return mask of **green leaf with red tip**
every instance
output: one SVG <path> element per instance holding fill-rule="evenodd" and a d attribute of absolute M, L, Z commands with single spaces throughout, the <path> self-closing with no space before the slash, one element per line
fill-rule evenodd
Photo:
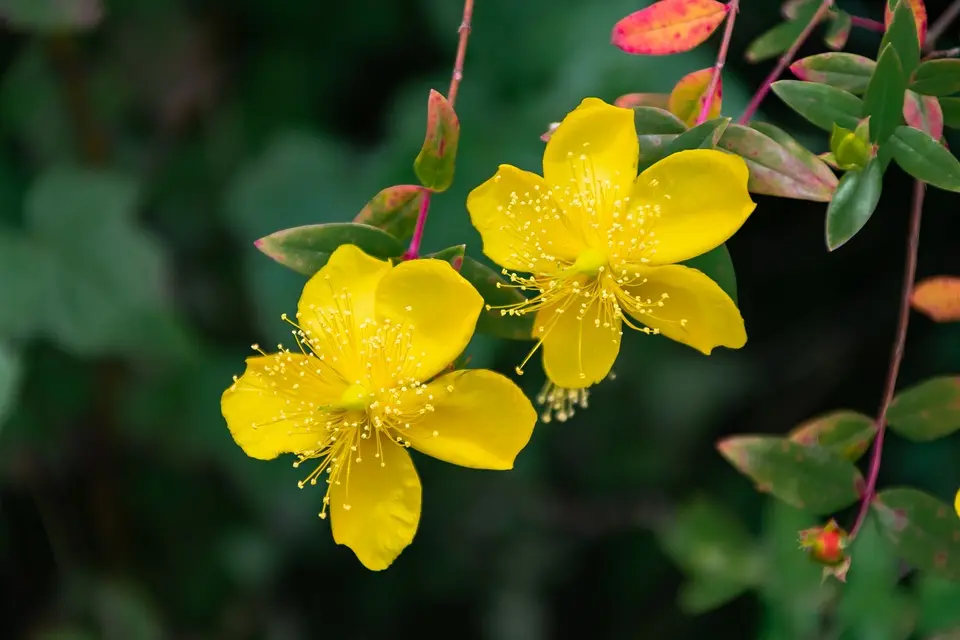
<path fill-rule="evenodd" d="M 819 2 L 815 2 L 797 5 L 795 9 L 796 17 L 773 27 L 756 38 L 749 44 L 745 53 L 745 57 L 748 62 L 755 63 L 774 58 L 788 50 L 793 43 L 800 36 L 819 9 Z"/>
<path fill-rule="evenodd" d="M 781 4 L 781 15 L 787 19 L 794 19 L 798 17 L 802 11 L 812 6 L 815 9 L 819 4 L 821 0 L 787 0 Z"/>
<path fill-rule="evenodd" d="M 956 129 L 960 129 L 960 98 L 938 98 L 944 119 L 944 125 L 949 128 Z"/>
<path fill-rule="evenodd" d="M 928 19 L 926 10 L 924 0 L 903 0 L 899 3 L 909 9 L 912 18 L 911 23 L 915 28 L 918 50 L 924 46 L 927 29 L 927 23 Z M 895 0 L 888 0 L 885 7 L 884 24 L 889 32 L 895 16 L 895 11 L 892 7 L 898 4 Z"/>
<path fill-rule="evenodd" d="M 689 51 L 705 41 L 723 21 L 727 14 L 727 6 L 715 0 L 662 0 L 620 19 L 614 26 L 611 38 L 612 44 L 627 53 L 643 55 L 665 55 Z"/>
<path fill-rule="evenodd" d="M 960 519 L 951 507 L 929 494 L 910 488 L 894 488 L 879 492 L 871 505 L 873 512 L 877 517 L 877 524 L 884 536 L 893 543 L 897 555 L 915 567 L 950 580 L 960 580 Z"/>
<path fill-rule="evenodd" d="M 640 160 L 637 168 L 641 172 L 656 162 L 678 151 L 702 148 L 707 149 L 712 149 L 716 147 L 723 133 L 730 122 L 731 118 L 717 118 L 697 125 L 678 135 L 660 136 L 640 136 Z"/>
<path fill-rule="evenodd" d="M 903 110 L 903 118 L 907 125 L 925 132 L 937 141 L 943 136 L 944 124 L 944 118 L 940 103 L 936 97 L 918 94 L 908 89 L 905 95 Z"/>
<path fill-rule="evenodd" d="M 791 431 L 787 437 L 794 442 L 807 446 L 819 446 L 830 450 L 853 462 L 859 459 L 869 447 L 877 432 L 875 421 L 867 416 L 850 410 L 841 410 L 818 416 L 801 424 Z"/>
<path fill-rule="evenodd" d="M 852 29 L 852 20 L 851 15 L 843 11 L 837 11 L 827 26 L 824 35 L 824 41 L 827 47 L 835 51 L 840 51 L 845 47 Z"/>
<path fill-rule="evenodd" d="M 960 161 L 939 142 L 922 130 L 906 126 L 897 127 L 887 144 L 892 150 L 892 157 L 902 169 L 915 178 L 938 188 L 950 191 L 960 192 Z"/>
<path fill-rule="evenodd" d="M 404 247 L 395 237 L 376 227 L 354 223 L 330 223 L 302 226 L 278 231 L 255 242 L 255 246 L 267 256 L 301 274 L 311 276 L 327 263 L 331 254 L 340 246 L 346 244 L 355 245 L 369 255 L 379 259 L 398 258 L 404 253 Z"/>
<path fill-rule="evenodd" d="M 835 178 L 832 185 L 821 181 L 821 176 L 777 142 L 756 129 L 740 125 L 729 125 L 719 143 L 720 147 L 741 157 L 746 161 L 749 171 L 748 189 L 753 193 L 822 202 L 830 201 L 837 183 Z"/>
<path fill-rule="evenodd" d="M 669 110 L 688 126 L 694 126 L 707 99 L 707 91 L 714 72 L 713 67 L 692 72 L 683 77 L 675 86 L 671 92 L 668 101 Z M 707 120 L 716 118 L 720 115 L 722 96 L 722 79 L 719 78 L 707 116 Z"/>
<path fill-rule="evenodd" d="M 443 192 L 452 184 L 459 138 L 459 121 L 453 108 L 444 96 L 432 89 L 428 99 L 428 112 L 426 136 L 420 152 L 414 162 L 414 170 L 422 185 L 436 192 Z"/>
<path fill-rule="evenodd" d="M 824 84 L 856 94 L 860 94 L 866 91 L 868 84 L 876 66 L 876 62 L 863 56 L 847 53 L 823 53 L 804 58 L 793 63 L 789 68 L 799 80 L 814 82 Z"/>
<path fill-rule="evenodd" d="M 771 88 L 776 95 L 795 111 L 816 126 L 828 132 L 832 131 L 834 123 L 851 130 L 855 129 L 862 117 L 863 103 L 858 97 L 849 92 L 819 83 L 791 80 L 780 80 L 772 84 Z"/>
<path fill-rule="evenodd" d="M 684 132 L 687 128 L 683 121 L 669 111 L 653 107 L 642 106 L 633 108 L 635 119 L 635 124 L 638 135 L 651 135 L 678 134 Z"/>
<path fill-rule="evenodd" d="M 750 126 L 778 143 L 812 171 L 820 182 L 824 184 L 832 193 L 836 188 L 838 179 L 827 163 L 818 156 L 807 149 L 783 130 L 774 125 L 764 122 L 751 122 Z"/>
<path fill-rule="evenodd" d="M 829 449 L 802 445 L 785 438 L 770 436 L 733 436 L 720 441 L 717 446 L 721 454 L 739 471 L 753 480 L 760 491 L 768 493 L 786 503 L 816 515 L 826 515 L 844 508 L 858 501 L 863 484 L 863 478 L 853 463 Z"/>
<path fill-rule="evenodd" d="M 916 69 L 910 89 L 920 94 L 932 96 L 948 96 L 960 92 L 960 59 L 935 59 L 922 62 Z"/>
<path fill-rule="evenodd" d="M 737 286 L 735 270 L 729 251 L 724 243 L 723 244 L 706 253 L 681 263 L 682 265 L 699 270 L 719 285 L 722 290 L 736 303 L 737 299 Z"/>
<path fill-rule="evenodd" d="M 657 108 L 667 110 L 669 94 L 661 93 L 629 93 L 621 96 L 614 101 L 615 106 L 626 108 L 632 108 L 644 106 Z"/>
<path fill-rule="evenodd" d="M 911 295 L 911 304 L 915 310 L 922 312 L 935 322 L 960 322 L 960 277 L 942 276 L 936 276 L 922 280 L 916 285 Z"/>
<path fill-rule="evenodd" d="M 863 99 L 863 113 L 870 118 L 870 141 L 881 144 L 887 140 L 896 128 L 903 123 L 903 111 L 904 97 L 907 86 L 907 78 L 897 53 L 892 45 L 887 45 L 881 53 Z"/>
<path fill-rule="evenodd" d="M 422 256 L 425 258 L 429 258 L 443 260 L 449 262 L 456 271 L 460 272 L 465 256 L 466 244 L 461 244 L 452 246 L 434 253 Z"/>
<path fill-rule="evenodd" d="M 833 251 L 846 243 L 863 228 L 875 210 L 881 194 L 883 173 L 881 163 L 873 157 L 862 170 L 847 171 L 840 180 L 833 198 L 827 210 L 825 236 L 828 250 Z"/>
<path fill-rule="evenodd" d="M 885 13 L 885 23 L 887 28 L 884 34 L 878 51 L 882 53 L 888 44 L 893 46 L 900 62 L 905 76 L 909 78 L 920 63 L 922 36 L 918 34 L 917 18 L 921 22 L 919 30 L 925 35 L 926 27 L 926 13 L 921 0 L 891 0 L 891 4 L 896 1 L 896 7 L 892 11 L 889 3 Z"/>
<path fill-rule="evenodd" d="M 899 393 L 894 399 L 888 411 L 887 418 L 890 428 L 905 438 L 917 442 L 926 442 L 945 437 L 960 429 L 960 376 L 933 378 Z"/>
<path fill-rule="evenodd" d="M 414 185 L 398 185 L 384 189 L 374 196 L 352 221 L 356 223 L 377 227 L 389 233 L 402 242 L 409 240 L 413 233 L 421 204 L 426 194 L 422 186 Z"/>
<path fill-rule="evenodd" d="M 518 306 L 526 300 L 517 286 L 512 284 L 498 273 L 469 256 L 464 256 L 459 270 L 461 275 L 477 289 L 489 309 L 485 308 L 481 313 L 477 323 L 476 332 L 489 334 L 508 339 L 525 340 L 532 339 L 534 313 L 525 313 L 521 315 L 510 313 L 509 309 Z"/>

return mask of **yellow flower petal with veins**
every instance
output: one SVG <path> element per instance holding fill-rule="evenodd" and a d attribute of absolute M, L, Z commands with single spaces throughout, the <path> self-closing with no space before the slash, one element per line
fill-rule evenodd
<path fill-rule="evenodd" d="M 296 347 L 269 354 L 249 358 L 246 371 L 224 392 L 220 406 L 233 438 L 248 455 L 265 460 L 287 452 L 296 454 L 295 467 L 315 459 L 316 465 L 299 486 L 327 484 L 320 517 L 331 516 L 334 540 L 351 548 L 366 568 L 385 569 L 414 538 L 420 517 L 421 487 L 407 449 L 412 446 L 449 462 L 477 468 L 507 469 L 528 441 L 537 417 L 532 405 L 512 381 L 488 371 L 456 372 L 431 380 L 457 357 L 471 338 L 483 302 L 477 291 L 445 261 L 425 259 L 405 262 L 397 266 L 372 258 L 353 246 L 339 246 L 328 262 L 304 287 L 295 322 L 291 320 Z"/>
<path fill-rule="evenodd" d="M 485 253 L 502 267 L 514 287 L 534 293 L 526 302 L 502 308 L 504 314 L 536 314 L 533 336 L 537 343 L 518 371 L 542 345 L 545 370 L 551 383 L 542 395 L 562 418 L 587 395 L 578 393 L 608 376 L 617 356 L 623 324 L 645 333 L 662 334 L 709 354 L 717 346 L 740 348 L 747 338 L 736 304 L 701 272 L 672 264 L 696 257 L 722 244 L 742 226 L 755 207 L 747 190 L 748 170 L 742 158 L 716 150 L 693 150 L 674 153 L 636 176 L 638 148 L 633 112 L 590 97 L 562 121 L 548 141 L 543 158 L 543 178 L 505 165 L 469 195 L 466 207 L 483 239 Z"/>

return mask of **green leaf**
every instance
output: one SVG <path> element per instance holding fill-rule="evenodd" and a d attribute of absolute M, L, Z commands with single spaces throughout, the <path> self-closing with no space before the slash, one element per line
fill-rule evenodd
<path fill-rule="evenodd" d="M 889 44 L 881 53 L 863 100 L 863 114 L 870 117 L 870 140 L 879 144 L 886 141 L 896 128 L 903 123 L 903 114 L 904 96 L 907 85 L 907 77 L 896 52 Z"/>
<path fill-rule="evenodd" d="M 635 117 L 635 124 L 638 134 L 647 135 L 680 134 L 687 129 L 686 125 L 676 116 L 667 110 L 649 106 L 639 106 L 633 108 Z"/>
<path fill-rule="evenodd" d="M 902 169 L 915 178 L 936 187 L 949 191 L 960 192 L 960 161 L 940 143 L 928 134 L 912 127 L 899 126 L 887 143 L 892 149 L 892 157 Z"/>
<path fill-rule="evenodd" d="M 824 84 L 856 94 L 861 94 L 866 90 L 877 63 L 870 59 L 859 55 L 847 53 L 823 53 L 804 58 L 793 63 L 789 68 L 799 80 L 814 82 Z"/>
<path fill-rule="evenodd" d="M 849 14 L 841 10 L 836 12 L 833 18 L 827 25 L 824 36 L 824 43 L 831 49 L 835 51 L 842 50 L 846 44 L 852 29 L 852 18 Z"/>
<path fill-rule="evenodd" d="M 751 122 L 750 126 L 775 141 L 809 168 L 816 175 L 818 180 L 829 188 L 831 192 L 835 191 L 838 181 L 837 177 L 828 165 L 819 157 L 807 149 L 783 130 L 769 123 L 763 122 Z"/>
<path fill-rule="evenodd" d="M 453 108 L 443 95 L 432 89 L 428 99 L 428 112 L 426 136 L 421 149 L 414 162 L 414 170 L 422 185 L 436 192 L 442 192 L 449 188 L 453 181 L 456 156 L 459 140 L 459 121 Z"/>
<path fill-rule="evenodd" d="M 649 166 L 658 160 L 665 157 L 665 150 L 668 144 L 674 141 L 678 138 L 678 134 L 654 134 L 650 135 L 638 135 L 640 150 L 639 170 Z"/>
<path fill-rule="evenodd" d="M 942 438 L 960 429 L 960 377 L 937 377 L 919 384 L 897 394 L 888 410 L 887 419 L 891 428 L 903 437 L 916 442 L 925 442 Z"/>
<path fill-rule="evenodd" d="M 376 227 L 392 235 L 400 241 L 405 242 L 411 238 L 415 227 L 421 205 L 426 195 L 426 191 L 418 185 L 399 185 L 386 188 L 379 192 L 359 213 L 354 219 L 355 223 Z"/>
<path fill-rule="evenodd" d="M 737 303 L 737 288 L 735 271 L 730 254 L 725 243 L 706 253 L 681 263 L 685 266 L 699 270 L 718 284 L 721 288 L 733 301 Z"/>
<path fill-rule="evenodd" d="M 489 334 L 508 339 L 525 340 L 532 340 L 533 328 L 533 313 L 515 314 L 508 313 L 506 307 L 512 307 L 521 304 L 526 300 L 517 287 L 512 285 L 500 275 L 482 263 L 465 255 L 460 271 L 461 275 L 474 286 L 481 295 L 489 308 L 482 311 L 478 320 L 476 331 L 480 333 Z"/>
<path fill-rule="evenodd" d="M 887 45 L 892 45 L 898 56 L 904 75 L 909 78 L 920 63 L 921 52 L 917 27 L 912 11 L 907 0 L 901 0 L 894 9 L 892 20 L 884 34 L 878 51 L 882 54 Z"/>
<path fill-rule="evenodd" d="M 52 282 L 54 265 L 49 251 L 25 234 L 0 232 L 0 289 L 3 293 L 3 302 L 0 306 L 0 338 L 17 338 L 26 339 L 34 336 L 39 328 L 38 320 L 45 314 L 48 285 Z"/>
<path fill-rule="evenodd" d="M 449 262 L 454 269 L 460 272 L 464 259 L 466 245 L 462 244 L 449 247 L 434 253 L 423 256 L 425 258 L 430 258 L 442 260 Z"/>
<path fill-rule="evenodd" d="M 642 171 L 661 159 L 679 151 L 703 148 L 715 148 L 727 126 L 728 126 L 732 118 L 718 118 L 701 123 L 678 135 L 672 136 L 660 146 L 651 145 L 645 150 L 641 139 L 641 155 L 638 170 Z"/>
<path fill-rule="evenodd" d="M 748 190 L 753 193 L 822 202 L 830 201 L 837 184 L 835 177 L 832 184 L 821 182 L 821 176 L 797 158 L 787 149 L 774 140 L 754 128 L 738 125 L 730 125 L 724 133 L 719 146 L 743 158 L 749 169 Z"/>
<path fill-rule="evenodd" d="M 17 29 L 41 32 L 56 32 L 87 29 L 97 25 L 103 17 L 103 8 L 100 0 L 3 0 L 0 4 L 0 18 Z"/>
<path fill-rule="evenodd" d="M 932 496 L 912 488 L 895 488 L 879 492 L 871 505 L 881 531 L 894 545 L 898 556 L 920 569 L 951 580 L 960 580 L 960 519 L 951 507 Z"/>
<path fill-rule="evenodd" d="M 818 416 L 805 422 L 793 429 L 787 436 L 791 441 L 807 446 L 819 446 L 830 450 L 853 462 L 859 459 L 869 447 L 877 432 L 875 421 L 867 416 L 850 410 L 841 410 Z"/>
<path fill-rule="evenodd" d="M 369 255 L 379 259 L 396 258 L 403 254 L 404 248 L 395 237 L 375 227 L 354 223 L 326 223 L 328 224 L 307 225 L 278 231 L 256 241 L 255 245 L 259 250 L 279 263 L 303 275 L 312 276 L 327 263 L 332 253 L 340 246 L 346 244 L 355 245 Z"/>
<path fill-rule="evenodd" d="M 922 62 L 916 70 L 910 89 L 923 95 L 940 96 L 947 96 L 960 91 L 960 60 L 954 59 L 935 59 Z"/>
<path fill-rule="evenodd" d="M 819 3 L 809 3 L 800 5 L 795 8 L 796 18 L 779 24 L 765 32 L 753 40 L 748 46 L 745 55 L 748 62 L 754 63 L 773 58 L 785 52 L 802 33 L 819 8 Z"/>
<path fill-rule="evenodd" d="M 755 482 L 758 490 L 768 493 L 786 503 L 816 515 L 829 514 L 855 503 L 859 498 L 864 481 L 856 467 L 848 460 L 828 449 L 801 445 L 784 438 L 769 436 L 732 436 L 722 440 L 716 445 L 721 454 L 737 469 Z"/>
<path fill-rule="evenodd" d="M 831 252 L 847 242 L 862 229 L 875 210 L 880 197 L 882 184 L 882 170 L 880 162 L 872 158 L 862 170 L 847 172 L 841 179 L 826 214 L 826 245 Z"/>
<path fill-rule="evenodd" d="M 932 638 L 933 634 L 947 631 L 951 629 L 960 629 L 960 607 L 955 606 L 960 600 L 960 582 L 951 582 L 939 577 L 928 574 L 921 574 L 917 583 L 918 628 L 924 638 Z M 949 640 L 949 636 L 942 636 L 939 640 Z"/>
<path fill-rule="evenodd" d="M 742 584 L 720 578 L 710 579 L 696 578 L 686 581 L 681 585 L 678 604 L 682 612 L 688 615 L 698 615 L 717 608 L 731 601 L 746 591 L 748 587 Z"/>
<path fill-rule="evenodd" d="M 0 428 L 15 407 L 23 371 L 22 363 L 18 353 L 14 352 L 10 347 L 0 342 Z"/>
<path fill-rule="evenodd" d="M 772 90 L 790 107 L 817 127 L 829 132 L 835 123 L 847 129 L 855 129 L 862 116 L 863 105 L 861 100 L 853 94 L 827 85 L 809 82 L 790 80 L 782 80 L 772 83 Z"/>
<path fill-rule="evenodd" d="M 939 102 L 943 113 L 944 121 L 945 126 L 955 129 L 960 129 L 960 98 L 939 98 Z"/>

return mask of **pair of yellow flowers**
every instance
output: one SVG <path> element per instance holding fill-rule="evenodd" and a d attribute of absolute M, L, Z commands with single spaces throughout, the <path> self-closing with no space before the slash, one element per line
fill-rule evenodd
<path fill-rule="evenodd" d="M 365 566 L 376 571 L 388 567 L 415 536 L 421 509 L 421 485 L 407 448 L 468 468 L 508 470 L 531 436 L 538 413 L 513 381 L 489 370 L 451 370 L 451 364 L 469 343 L 484 302 L 478 292 L 446 262 L 424 258 L 393 264 L 370 257 L 354 246 L 344 245 L 305 286 L 294 322 L 297 348 L 248 358 L 246 371 L 222 396 L 222 411 L 235 440 L 249 456 L 268 460 L 286 452 L 316 464 L 302 484 L 326 484 L 321 517 L 329 513 L 334 541 L 350 547 Z M 632 112 L 590 97 L 564 119 L 545 147 L 542 177 L 507 165 L 468 195 L 467 209 L 483 240 L 483 253 L 510 273 L 511 279 L 536 295 L 510 313 L 536 313 L 533 338 L 543 351 L 543 366 L 550 381 L 560 389 L 584 389 L 608 376 L 618 353 L 623 324 L 647 333 L 659 333 L 709 354 L 715 346 L 742 347 L 747 338 L 737 305 L 704 273 L 676 264 L 718 247 L 738 230 L 755 207 L 747 191 L 748 170 L 741 158 L 715 150 L 687 150 L 667 157 L 637 176 L 639 145 Z"/>

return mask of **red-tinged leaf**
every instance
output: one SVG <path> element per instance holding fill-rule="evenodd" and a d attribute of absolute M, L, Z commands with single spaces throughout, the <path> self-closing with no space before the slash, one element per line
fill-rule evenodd
<path fill-rule="evenodd" d="M 816 417 L 798 426 L 787 435 L 790 440 L 808 446 L 818 445 L 829 449 L 852 461 L 856 461 L 865 453 L 877 432 L 876 424 L 872 418 L 853 411 L 841 410 Z"/>
<path fill-rule="evenodd" d="M 824 41 L 828 48 L 835 51 L 839 51 L 843 49 L 846 44 L 852 29 L 852 19 L 850 15 L 842 11 L 838 11 L 837 13 L 828 24 L 824 36 Z"/>
<path fill-rule="evenodd" d="M 793 63 L 789 68 L 798 79 L 829 85 L 856 94 L 865 92 L 876 66 L 876 62 L 863 56 L 846 53 L 822 53 L 804 58 Z"/>
<path fill-rule="evenodd" d="M 694 126 L 701 110 L 707 98 L 706 93 L 713 74 L 714 69 L 710 68 L 693 72 L 683 77 L 672 90 L 668 102 L 669 110 L 689 126 Z M 721 110 L 722 88 L 722 79 L 717 84 L 713 99 L 707 117 L 707 121 L 719 117 Z"/>
<path fill-rule="evenodd" d="M 900 0 L 907 3 L 913 14 L 915 23 L 917 27 L 919 43 L 922 48 L 924 44 L 927 28 L 927 14 L 924 0 Z M 884 23 L 886 28 L 889 28 L 893 18 L 893 13 L 889 2 L 885 2 L 885 8 Z"/>
<path fill-rule="evenodd" d="M 668 109 L 668 94 L 654 93 L 631 93 L 623 95 L 616 99 L 615 106 L 626 108 L 631 108 L 643 106 L 652 107 L 662 109 Z"/>
<path fill-rule="evenodd" d="M 926 279 L 916 285 L 911 297 L 911 303 L 914 309 L 926 315 L 936 322 L 960 322 L 960 277 L 939 276 Z"/>
<path fill-rule="evenodd" d="M 879 492 L 871 505 L 881 532 L 892 543 L 898 556 L 920 569 L 953 581 L 960 579 L 960 517 L 947 504 L 932 496 L 912 488 L 892 488 Z"/>
<path fill-rule="evenodd" d="M 646 8 L 635 12 L 617 22 L 612 31 L 612 43 L 626 53 L 642 55 L 667 55 L 691 50 L 706 40 L 722 22 L 727 14 L 727 6 L 715 0 L 662 0 Z"/>
<path fill-rule="evenodd" d="M 904 119 L 907 125 L 926 132 L 933 138 L 938 140 L 943 136 L 944 122 L 944 116 L 938 99 L 933 96 L 920 95 L 912 91 L 906 91 L 903 112 Z"/>
<path fill-rule="evenodd" d="M 408 240 L 413 232 L 421 203 L 425 194 L 424 188 L 417 185 L 398 185 L 384 189 L 371 199 L 355 218 L 352 222 L 377 227 L 391 234 L 402 242 Z"/>
<path fill-rule="evenodd" d="M 815 5 L 819 5 L 820 0 L 786 0 L 781 6 L 781 13 L 785 19 L 796 19 L 800 13 L 804 8 L 808 8 Z"/>
<path fill-rule="evenodd" d="M 819 157 L 807 149 L 783 130 L 769 123 L 761 122 L 751 122 L 750 126 L 777 142 L 799 160 L 804 163 L 831 192 L 835 189 L 838 183 L 837 177 L 831 169 L 827 161 Z"/>
<path fill-rule="evenodd" d="M 414 170 L 422 185 L 436 192 L 445 191 L 453 182 L 455 161 L 459 140 L 459 121 L 452 107 L 445 97 L 435 90 L 431 90 L 428 100 L 427 130 L 422 148 L 414 162 Z"/>
<path fill-rule="evenodd" d="M 369 255 L 381 259 L 401 257 L 404 248 L 396 238 L 378 228 L 366 225 L 353 223 L 329 223 L 303 226 L 281 230 L 260 239 L 254 243 L 259 250 L 281 264 L 303 275 L 311 276 L 324 266 L 334 251 L 340 246 L 346 244 L 355 245 Z"/>

